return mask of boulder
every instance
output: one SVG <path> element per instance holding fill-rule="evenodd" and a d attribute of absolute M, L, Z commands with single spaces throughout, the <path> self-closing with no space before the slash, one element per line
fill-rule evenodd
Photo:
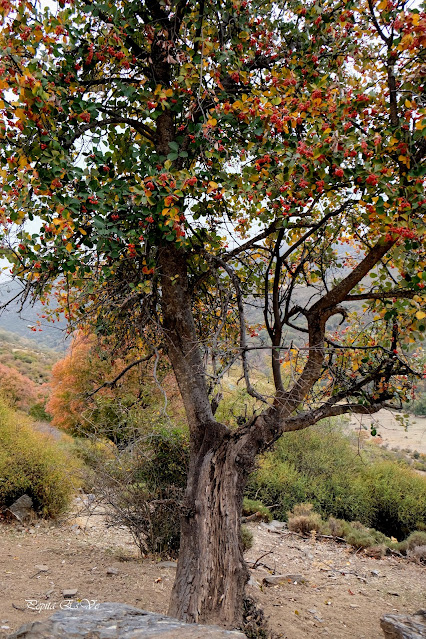
<path fill-rule="evenodd" d="M 421 610 L 411 616 L 410 615 L 396 614 L 397 615 L 390 614 L 384 615 L 381 619 L 381 627 L 385 635 L 385 639 L 426 639 L 426 610 Z"/>
<path fill-rule="evenodd" d="M 238 631 L 227 631 L 215 626 L 205 626 L 197 624 L 187 624 L 166 616 L 145 611 L 129 605 L 117 603 L 98 603 L 83 600 L 65 603 L 69 608 L 55 612 L 48 620 L 29 623 L 10 635 L 8 639 L 155 639 L 247 639 L 245 634 Z"/>
<path fill-rule="evenodd" d="M 34 518 L 35 514 L 33 508 L 33 502 L 30 496 L 25 494 L 20 497 L 7 509 L 6 514 L 13 516 L 17 520 L 22 523 L 26 522 Z"/>

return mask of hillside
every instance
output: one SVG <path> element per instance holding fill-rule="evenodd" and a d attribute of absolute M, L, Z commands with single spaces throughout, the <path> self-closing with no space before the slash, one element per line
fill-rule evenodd
<path fill-rule="evenodd" d="M 66 335 L 64 331 L 66 324 L 64 320 L 53 324 L 43 322 L 41 316 L 45 312 L 43 307 L 39 302 L 32 305 L 27 303 L 21 310 L 19 301 L 15 301 L 2 310 L 1 306 L 5 304 L 17 296 L 21 288 L 18 282 L 2 281 L 0 285 L 0 329 L 2 329 L 30 341 L 34 345 L 34 341 L 37 345 L 36 348 L 45 348 L 63 352 L 67 349 L 67 345 L 65 342 Z M 36 331 L 31 330 L 31 327 L 36 325 L 41 320 L 41 325 L 37 327 Z"/>
<path fill-rule="evenodd" d="M 48 392 L 48 383 L 52 366 L 59 359 L 61 355 L 54 350 L 48 349 L 32 340 L 23 337 L 0 328 L 0 392 L 12 407 L 23 411 L 38 419 L 45 419 L 44 406 Z"/>

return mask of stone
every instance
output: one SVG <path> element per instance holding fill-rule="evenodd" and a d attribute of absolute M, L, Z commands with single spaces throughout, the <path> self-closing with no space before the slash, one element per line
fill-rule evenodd
<path fill-rule="evenodd" d="M 77 588 L 72 588 L 74 589 L 64 589 L 62 592 L 63 597 L 66 598 L 71 598 L 75 596 L 77 594 L 78 590 Z"/>
<path fill-rule="evenodd" d="M 247 583 L 248 586 L 257 587 L 255 588 L 260 588 L 260 586 L 257 580 L 251 575 L 250 576 L 249 580 Z"/>
<path fill-rule="evenodd" d="M 43 564 L 38 564 L 40 565 L 35 565 L 35 570 L 37 570 L 39 572 L 48 572 L 49 569 L 48 566 Z"/>
<path fill-rule="evenodd" d="M 385 636 L 385 639 L 426 639 L 426 610 L 421 610 L 411 616 L 403 614 L 398 614 L 394 615 L 390 614 L 384 615 L 381 619 L 380 624 Z"/>
<path fill-rule="evenodd" d="M 29 623 L 10 635 L 7 639 L 91 639 L 95 637 L 102 639 L 247 639 L 245 634 L 238 631 L 227 631 L 215 626 L 205 626 L 197 624 L 187 624 L 167 616 L 145 611 L 129 605 L 117 603 L 92 603 L 83 601 L 74 603 L 72 608 L 55 612 L 48 620 Z"/>
<path fill-rule="evenodd" d="M 269 575 L 263 578 L 263 584 L 268 585 L 266 586 L 271 586 L 288 583 L 307 583 L 307 579 L 302 576 L 303 575 L 297 574 L 282 574 L 280 575 Z"/>
<path fill-rule="evenodd" d="M 265 529 L 269 532 L 274 533 L 281 534 L 284 528 L 285 528 L 285 523 L 283 527 L 275 525 L 277 523 L 283 523 L 281 522 L 272 521 L 267 523 L 263 522 L 259 525 L 264 529 Z"/>
<path fill-rule="evenodd" d="M 269 522 L 269 527 L 275 528 L 275 529 L 280 531 L 285 529 L 287 528 L 287 524 L 284 522 L 282 522 L 277 520 L 273 520 Z"/>
<path fill-rule="evenodd" d="M 31 520 L 35 515 L 33 508 L 33 502 L 30 496 L 24 494 L 15 501 L 6 511 L 7 514 L 11 514 L 15 519 L 22 523 Z"/>
<path fill-rule="evenodd" d="M 119 572 L 116 568 L 112 567 L 108 567 L 106 570 L 106 574 L 109 575 L 118 575 L 119 573 Z"/>
<path fill-rule="evenodd" d="M 156 564 L 156 567 L 165 568 L 169 568 L 176 569 L 177 567 L 177 562 L 175 561 L 161 561 Z"/>

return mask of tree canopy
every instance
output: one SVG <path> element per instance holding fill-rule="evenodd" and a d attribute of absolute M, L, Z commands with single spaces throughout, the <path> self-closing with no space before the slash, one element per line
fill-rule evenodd
<path fill-rule="evenodd" d="M 287 430 L 303 428 L 326 416 L 350 412 L 371 412 L 404 400 L 413 372 L 407 357 L 411 343 L 425 332 L 424 290 L 426 279 L 424 231 L 426 13 L 402 0 L 257 1 L 129 0 L 60 0 L 57 6 L 40 7 L 27 1 L 1 0 L 1 219 L 4 229 L 3 250 L 13 262 L 13 275 L 25 282 L 27 295 L 48 295 L 54 286 L 60 304 L 75 323 L 92 320 L 99 334 L 115 333 L 121 341 L 155 354 L 167 353 L 177 378 L 192 434 L 193 462 L 187 498 L 194 497 L 195 475 L 200 480 L 209 446 L 217 452 L 232 432 L 214 419 L 224 374 L 240 360 L 247 391 L 259 401 L 254 415 L 233 434 L 234 460 L 250 460 Z M 220 589 L 191 605 L 185 597 L 171 610 L 188 619 L 213 618 L 213 605 L 230 624 L 235 617 L 232 588 Z M 273 380 L 270 392 L 261 394 L 250 374 L 250 353 L 257 350 L 269 354 Z M 177 581 L 183 584 L 185 566 L 191 565 L 189 545 L 183 553 Z M 246 317 L 253 306 L 261 311 L 250 325 Z M 368 312 L 361 321 L 361 303 Z"/>

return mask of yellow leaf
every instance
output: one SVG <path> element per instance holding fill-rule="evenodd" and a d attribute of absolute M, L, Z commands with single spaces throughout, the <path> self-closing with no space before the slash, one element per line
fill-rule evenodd
<path fill-rule="evenodd" d="M 68 252 L 72 252 L 73 250 L 73 245 L 69 242 L 68 244 L 67 242 L 66 249 Z"/>
<path fill-rule="evenodd" d="M 411 108 L 411 101 L 407 99 L 406 99 L 404 103 L 406 108 Z"/>
<path fill-rule="evenodd" d="M 82 235 L 87 235 L 87 233 L 83 228 L 79 227 L 79 229 L 78 229 Z"/>
<path fill-rule="evenodd" d="M 422 311 L 418 311 L 416 314 L 416 318 L 419 320 L 421 320 L 425 318 L 426 317 L 426 313 Z"/>

